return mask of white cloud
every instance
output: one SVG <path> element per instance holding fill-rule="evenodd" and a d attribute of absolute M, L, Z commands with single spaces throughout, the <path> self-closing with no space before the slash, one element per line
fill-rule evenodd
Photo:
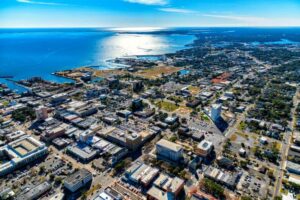
<path fill-rule="evenodd" d="M 201 16 L 207 17 L 223 19 L 233 20 L 242 22 L 251 23 L 261 23 L 266 22 L 269 20 L 266 18 L 257 17 L 249 16 L 243 16 L 229 15 L 225 15 L 209 14 L 204 14 Z"/>
<path fill-rule="evenodd" d="M 149 5 L 166 5 L 168 2 L 168 0 L 124 0 L 124 1 L 132 3 L 135 3 Z"/>
<path fill-rule="evenodd" d="M 30 4 L 34 4 L 47 5 L 68 5 L 66 4 L 61 3 L 49 2 L 37 1 L 29 0 L 16 0 L 17 2 Z"/>
<path fill-rule="evenodd" d="M 181 13 L 196 13 L 196 11 L 186 9 L 174 8 L 159 8 L 160 11 L 166 12 Z"/>

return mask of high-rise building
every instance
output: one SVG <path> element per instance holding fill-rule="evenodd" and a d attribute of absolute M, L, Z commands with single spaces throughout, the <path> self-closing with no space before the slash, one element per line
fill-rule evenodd
<path fill-rule="evenodd" d="M 44 120 L 48 118 L 48 112 L 46 107 L 42 106 L 41 106 L 37 108 L 36 108 L 35 112 L 36 114 L 36 118 L 39 120 Z"/>
<path fill-rule="evenodd" d="M 222 106 L 221 104 L 213 104 L 211 107 L 211 112 L 210 114 L 213 121 L 217 121 L 221 116 Z"/>
<path fill-rule="evenodd" d="M 158 156 L 161 156 L 170 160 L 175 161 L 179 161 L 183 156 L 183 148 L 179 145 L 175 143 L 168 141 L 164 139 L 162 139 L 156 143 L 156 152 Z"/>
<path fill-rule="evenodd" d="M 213 145 L 212 142 L 205 140 L 204 140 L 200 142 L 197 146 L 195 150 L 196 154 L 202 157 L 206 157 L 211 153 L 213 149 Z"/>
<path fill-rule="evenodd" d="M 132 111 L 136 111 L 141 110 L 143 106 L 143 102 L 142 99 L 138 98 L 139 99 L 134 99 L 132 102 L 131 108 L 132 106 Z"/>

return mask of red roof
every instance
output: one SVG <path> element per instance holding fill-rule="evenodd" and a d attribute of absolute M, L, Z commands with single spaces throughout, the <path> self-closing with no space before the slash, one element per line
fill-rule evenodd
<path fill-rule="evenodd" d="M 212 78 L 212 83 L 221 83 L 227 81 L 227 79 L 232 75 L 230 73 L 226 72 L 224 72 L 224 73 L 220 75 L 213 79 Z"/>

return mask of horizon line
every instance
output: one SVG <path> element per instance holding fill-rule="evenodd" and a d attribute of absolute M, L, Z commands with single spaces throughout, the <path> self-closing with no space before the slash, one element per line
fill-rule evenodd
<path fill-rule="evenodd" d="M 215 25 L 217 26 L 178 26 L 162 27 L 158 26 L 154 27 L 150 26 L 131 26 L 121 27 L 115 26 L 117 27 L 101 26 L 61 26 L 37 27 L 31 26 L 33 27 L 0 27 L 0 29 L 70 29 L 75 28 L 73 29 L 79 28 L 77 29 L 84 28 L 91 28 L 110 29 L 122 29 L 124 30 L 129 29 L 133 29 L 133 28 L 137 30 L 140 29 L 146 29 L 144 28 L 153 29 L 157 29 L 159 32 L 159 29 L 163 29 L 180 28 L 300 28 L 300 25 L 290 25 L 284 26 L 286 25 L 274 26 L 261 25 L 255 26 L 248 26 L 244 25 L 232 26 L 219 25 L 221 26 Z"/>

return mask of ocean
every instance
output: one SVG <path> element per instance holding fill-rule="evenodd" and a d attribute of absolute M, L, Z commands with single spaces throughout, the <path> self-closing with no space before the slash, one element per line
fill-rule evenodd
<path fill-rule="evenodd" d="M 137 55 L 142 59 L 156 59 L 154 55 L 158 55 L 175 52 L 184 48 L 189 48 L 187 45 L 194 43 L 195 46 L 207 42 L 213 46 L 218 47 L 223 47 L 237 42 L 243 44 L 247 44 L 254 47 L 262 45 L 291 46 L 300 47 L 300 28 L 235 28 L 231 27 L 223 28 L 198 28 L 192 27 L 190 28 L 152 29 L 142 30 L 134 29 L 130 30 L 122 29 L 79 28 L 49 29 L 0 29 L 0 76 L 13 76 L 13 80 L 27 79 L 31 77 L 38 76 L 44 79 L 60 83 L 69 82 L 72 80 L 51 75 L 53 72 L 84 66 L 92 66 L 101 69 L 105 69 L 121 67 L 106 61 L 114 58 Z M 0 83 L 5 83 L 12 89 L 23 92 L 24 88 L 20 87 L 5 79 L 0 78 Z"/>
<path fill-rule="evenodd" d="M 83 66 L 96 66 L 101 69 L 115 68 L 116 66 L 106 61 L 113 58 L 138 55 L 157 55 L 175 52 L 180 49 L 187 48 L 186 45 L 191 44 L 195 38 L 193 35 L 180 33 L 168 32 L 158 34 L 149 32 L 132 33 L 101 29 L 0 29 L 0 76 L 13 76 L 13 80 L 27 79 L 31 77 L 38 76 L 48 80 L 60 83 L 66 82 L 70 82 L 70 80 L 52 75 L 52 73 L 61 70 L 70 69 Z M 23 90 L 21 88 L 4 79 L 0 79 L 0 83 L 6 83 L 11 88 L 15 90 Z"/>

